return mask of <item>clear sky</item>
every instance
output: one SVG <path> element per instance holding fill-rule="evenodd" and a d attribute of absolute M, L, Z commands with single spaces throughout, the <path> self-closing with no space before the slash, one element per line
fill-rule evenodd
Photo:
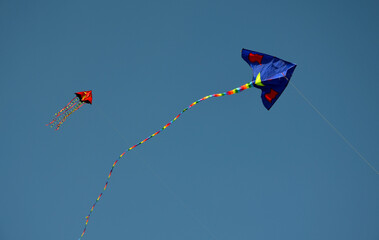
<path fill-rule="evenodd" d="M 377 93 L 379 88 L 377 73 L 379 61 L 378 1 L 252 1 L 207 1 L 203 0 L 141 1 L 25 1 L 0 0 L 0 183 L 0 240 L 78 239 L 84 226 L 85 217 L 103 187 L 112 164 L 123 151 L 158 130 L 192 102 L 206 95 L 229 90 L 251 81 L 252 71 L 240 56 L 241 47 L 270 54 L 298 64 L 291 81 L 329 120 L 374 167 L 379 169 L 379 113 Z M 107 190 L 92 215 L 84 240 L 116 239 L 153 240 L 195 240 L 309 239 L 379 240 L 379 177 L 333 130 L 304 100 L 290 84 L 277 103 L 268 111 L 262 106 L 259 90 L 253 88 L 239 94 L 209 100 L 195 106 L 164 132 L 127 154 L 115 169 Z M 45 126 L 56 112 L 74 97 L 73 92 L 93 90 L 93 105 L 87 105 L 75 112 L 57 132 Z"/>

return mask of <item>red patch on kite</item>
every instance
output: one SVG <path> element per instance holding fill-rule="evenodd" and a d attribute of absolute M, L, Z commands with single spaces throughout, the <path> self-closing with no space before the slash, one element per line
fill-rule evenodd
<path fill-rule="evenodd" d="M 255 62 L 259 62 L 257 63 L 261 64 L 263 56 L 258 54 L 249 53 L 249 56 L 248 57 L 250 62 L 254 63 Z"/>
<path fill-rule="evenodd" d="M 92 104 L 92 91 L 90 90 L 91 91 L 87 91 L 79 92 L 75 93 L 78 98 L 79 98 L 81 102 L 84 102 Z"/>
<path fill-rule="evenodd" d="M 271 92 L 264 95 L 267 100 L 271 103 L 274 98 L 278 95 L 278 92 L 274 91 L 276 90 L 271 89 L 270 91 Z"/>

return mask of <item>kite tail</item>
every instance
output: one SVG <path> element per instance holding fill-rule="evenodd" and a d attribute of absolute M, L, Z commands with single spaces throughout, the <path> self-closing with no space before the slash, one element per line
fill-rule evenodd
<path fill-rule="evenodd" d="M 128 152 L 147 141 L 153 137 L 157 135 L 168 127 L 175 121 L 185 112 L 189 109 L 191 108 L 198 103 L 213 97 L 221 97 L 227 95 L 232 95 L 243 91 L 252 87 L 254 82 L 250 82 L 245 84 L 239 87 L 226 92 L 208 95 L 194 102 L 184 109 L 172 120 L 161 128 L 161 129 L 140 142 L 132 146 L 122 153 L 118 158 L 113 164 L 108 176 L 104 187 L 103 190 L 98 197 L 95 202 L 92 206 L 90 211 L 88 215 L 86 216 L 86 220 L 84 229 L 80 237 L 79 236 L 79 240 L 83 237 L 86 231 L 87 225 L 90 217 L 97 203 L 100 199 L 105 191 L 109 182 L 112 173 L 118 161 Z"/>
<path fill-rule="evenodd" d="M 52 121 L 47 124 L 46 125 L 46 126 L 51 125 L 51 127 L 56 124 L 54 123 L 63 115 L 74 106 L 75 106 L 78 101 L 80 100 L 78 99 L 80 98 L 76 97 L 74 98 L 63 108 L 58 112 L 55 115 L 55 116 Z"/>
<path fill-rule="evenodd" d="M 56 129 L 57 131 L 60 127 L 70 115 L 76 111 L 85 104 L 83 103 L 85 102 L 78 102 L 80 103 L 76 103 L 66 111 L 62 118 L 60 118 L 60 120 L 58 124 L 56 125 Z"/>

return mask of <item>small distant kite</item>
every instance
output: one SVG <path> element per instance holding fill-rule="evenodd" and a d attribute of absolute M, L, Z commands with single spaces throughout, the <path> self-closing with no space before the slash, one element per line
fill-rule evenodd
<path fill-rule="evenodd" d="M 262 90 L 261 98 L 266 109 L 269 110 L 280 96 L 288 84 L 293 73 L 296 67 L 296 65 L 273 56 L 245 49 L 242 49 L 242 58 L 249 64 L 253 71 L 253 80 L 239 87 L 226 92 L 208 95 L 194 102 L 187 107 L 172 120 L 159 130 L 140 142 L 132 146 L 123 152 L 113 164 L 106 181 L 104 188 L 92 206 L 89 213 L 86 217 L 86 220 L 84 228 L 79 240 L 82 238 L 86 231 L 88 222 L 97 203 L 100 199 L 107 188 L 112 173 L 118 161 L 128 152 L 157 135 L 168 127 L 184 113 L 198 103 L 214 97 L 219 97 L 236 94 L 252 87 L 253 86 Z"/>
<path fill-rule="evenodd" d="M 50 123 L 46 124 L 46 126 L 55 127 L 57 131 L 63 123 L 72 113 L 76 111 L 86 103 L 92 104 L 92 91 L 82 91 L 84 92 L 79 92 L 75 93 L 76 97 L 71 100 L 67 105 L 58 112 Z"/>

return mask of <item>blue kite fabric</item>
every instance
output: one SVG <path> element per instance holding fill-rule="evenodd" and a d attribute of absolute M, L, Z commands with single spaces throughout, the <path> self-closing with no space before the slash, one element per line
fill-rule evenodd
<path fill-rule="evenodd" d="M 262 90 L 261 98 L 263 103 L 267 110 L 269 110 L 277 100 L 287 86 L 294 71 L 296 67 L 296 64 L 291 63 L 273 56 L 245 49 L 242 49 L 241 57 L 248 63 L 253 70 L 253 86 Z"/>

